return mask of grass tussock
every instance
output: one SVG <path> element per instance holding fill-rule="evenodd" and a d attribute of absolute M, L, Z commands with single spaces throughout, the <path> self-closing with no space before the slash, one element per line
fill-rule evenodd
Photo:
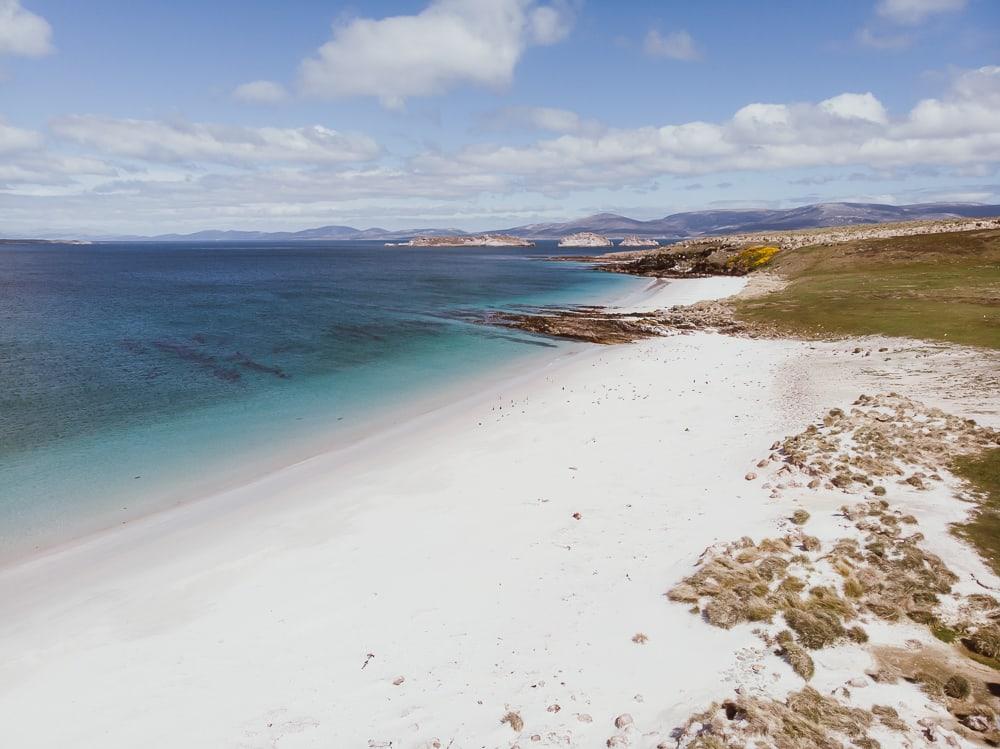
<path fill-rule="evenodd" d="M 520 733 L 524 728 L 524 721 L 518 712 L 512 710 L 509 711 L 501 718 L 500 723 L 509 725 L 513 731 Z"/>
<path fill-rule="evenodd" d="M 862 612 L 894 623 L 909 620 L 925 624 L 936 634 L 946 629 L 936 614 L 941 595 L 949 593 L 957 579 L 940 558 L 921 548 L 922 535 L 908 532 L 909 525 L 891 521 L 897 517 L 885 500 L 870 500 L 841 508 L 845 517 L 854 520 L 862 538 L 843 538 L 832 544 L 824 555 L 821 550 L 797 551 L 813 545 L 802 542 L 809 537 L 799 531 L 780 539 L 766 539 L 757 545 L 747 537 L 706 555 L 697 571 L 666 593 L 671 600 L 689 604 L 708 624 L 726 629 L 747 623 L 783 623 L 787 628 L 779 640 L 767 640 L 778 645 L 777 653 L 805 680 L 815 669 L 808 652 L 847 642 L 867 643 L 867 631 L 855 621 Z M 984 659 L 1000 659 L 1000 626 L 954 629 L 951 639 L 962 637 L 971 656 Z M 806 581 L 823 563 L 839 574 L 840 584 L 808 585 Z M 1000 611 L 994 600 L 987 596 L 973 605 L 988 611 Z M 929 687 L 943 693 L 945 679 Z"/>
<path fill-rule="evenodd" d="M 797 510 L 792 513 L 791 521 L 797 525 L 804 525 L 809 522 L 809 513 L 804 510 Z"/>
<path fill-rule="evenodd" d="M 675 735 L 679 746 L 702 749 L 741 749 L 752 746 L 762 749 L 842 749 L 844 739 L 857 746 L 877 747 L 879 743 L 868 734 L 875 721 L 874 712 L 848 706 L 809 687 L 800 691 L 791 693 L 785 701 L 750 697 L 713 704 L 709 709 L 692 717 Z"/>
<path fill-rule="evenodd" d="M 807 681 L 814 675 L 815 667 L 813 660 L 806 650 L 796 642 L 791 632 L 784 630 L 777 635 L 777 641 L 780 646 L 779 654 L 792 668 L 802 678 Z"/>

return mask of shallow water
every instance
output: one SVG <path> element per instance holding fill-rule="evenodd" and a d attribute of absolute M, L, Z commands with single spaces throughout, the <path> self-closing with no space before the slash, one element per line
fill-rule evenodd
<path fill-rule="evenodd" d="M 468 377 L 504 368 L 552 343 L 471 323 L 466 313 L 518 305 L 601 301 L 633 287 L 637 279 L 589 271 L 575 264 L 538 262 L 555 249 L 550 243 L 534 248 L 387 248 L 375 243 L 324 242 L 285 244 L 125 244 L 0 246 L 0 558 L 73 536 L 246 475 L 247 456 L 277 455 L 307 434 L 329 433 L 399 407 L 421 395 Z"/>

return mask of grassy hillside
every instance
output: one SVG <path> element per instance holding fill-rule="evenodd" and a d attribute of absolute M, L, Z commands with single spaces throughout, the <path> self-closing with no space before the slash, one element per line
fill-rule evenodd
<path fill-rule="evenodd" d="M 767 323 L 789 333 L 810 336 L 882 334 L 944 341 L 1000 349 L 1000 230 L 985 230 L 954 233 L 855 241 L 827 246 L 811 246 L 780 252 L 769 268 L 791 280 L 784 290 L 757 299 L 741 301 L 738 306 L 738 315 L 747 321 Z"/>

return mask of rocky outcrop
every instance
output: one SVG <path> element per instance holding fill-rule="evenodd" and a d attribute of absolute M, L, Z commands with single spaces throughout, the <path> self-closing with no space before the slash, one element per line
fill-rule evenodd
<path fill-rule="evenodd" d="M 591 232 L 582 232 L 569 235 L 560 240 L 558 247 L 608 247 L 613 246 L 611 240 L 604 236 Z"/>
<path fill-rule="evenodd" d="M 490 313 L 482 322 L 552 337 L 603 344 L 626 343 L 651 337 L 700 331 L 713 331 L 735 336 L 755 338 L 777 336 L 776 332 L 762 325 L 747 323 L 737 319 L 732 305 L 727 300 L 699 302 L 695 304 L 642 313 L 619 313 L 605 307 L 587 306 L 564 308 L 543 308 L 520 312 L 501 311 Z"/>
<path fill-rule="evenodd" d="M 386 246 L 436 247 L 466 247 L 479 246 L 502 247 L 531 247 L 536 244 L 532 241 L 506 234 L 485 234 L 481 235 L 459 236 L 423 236 L 414 238 L 406 242 L 396 243 L 386 243 Z"/>

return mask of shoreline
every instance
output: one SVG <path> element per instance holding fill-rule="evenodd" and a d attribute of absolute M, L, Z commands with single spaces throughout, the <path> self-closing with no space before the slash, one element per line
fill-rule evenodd
<path fill-rule="evenodd" d="M 865 350 L 886 349 L 892 364 L 854 352 L 854 343 L 740 339 L 699 332 L 614 347 L 590 347 L 474 398 L 434 412 L 349 452 L 315 457 L 209 500 L 148 518 L 130 528 L 0 572 L 0 591 L 12 615 L 0 618 L 0 712 L 11 716 L 3 730 L 11 745 L 106 747 L 443 747 L 531 745 L 536 734 L 541 746 L 656 746 L 693 713 L 730 692 L 719 681 L 758 690 L 792 687 L 792 673 L 767 654 L 749 628 L 715 629 L 662 595 L 690 573 L 705 547 L 775 534 L 801 499 L 769 495 L 743 476 L 772 442 L 807 428 L 830 407 L 849 405 L 860 393 L 886 387 L 1000 427 L 994 403 L 955 394 L 954 373 L 971 374 L 968 351 L 896 339 L 866 338 Z M 856 648 L 817 653 L 823 671 L 816 688 L 834 689 L 840 674 L 865 658 Z M 821 534 L 844 496 L 833 492 L 809 500 Z M 935 532 L 966 510 L 941 488 L 926 500 L 950 502 L 933 519 Z M 958 568 L 991 579 L 971 550 L 963 546 Z M 46 723 L 44 705 L 64 706 L 64 721 Z M 913 686 L 889 692 L 904 701 L 919 693 Z M 523 721 L 523 732 L 500 720 L 513 712 Z M 954 558 L 957 542 L 949 538 L 944 549 Z M 761 662 L 767 680 L 748 668 Z"/>
<path fill-rule="evenodd" d="M 0 571 L 68 550 L 129 526 L 138 525 L 150 518 L 224 495 L 266 479 L 270 476 L 311 460 L 336 454 L 350 455 L 351 451 L 375 444 L 383 437 L 388 439 L 411 425 L 415 427 L 439 414 L 459 409 L 486 397 L 486 393 L 533 378 L 541 370 L 572 359 L 584 351 L 583 345 L 560 341 L 547 351 L 526 351 L 517 361 L 495 369 L 451 376 L 448 382 L 420 390 L 403 402 L 384 405 L 356 425 L 338 427 L 334 425 L 295 434 L 290 442 L 261 456 L 259 448 L 243 460 L 254 459 L 253 468 L 233 477 L 230 471 L 217 471 L 188 489 L 176 490 L 161 486 L 154 489 L 160 498 L 153 505 L 134 512 L 103 513 L 101 520 L 68 537 L 42 540 L 32 549 L 0 554 Z M 602 300 L 606 306 L 683 303 L 712 285 L 701 278 L 683 282 L 670 291 L 682 290 L 675 303 L 667 290 L 668 282 L 636 277 L 633 290 Z M 130 505 L 133 493 L 124 493 L 118 498 Z M 727 296 L 728 284 L 720 294 Z"/>

